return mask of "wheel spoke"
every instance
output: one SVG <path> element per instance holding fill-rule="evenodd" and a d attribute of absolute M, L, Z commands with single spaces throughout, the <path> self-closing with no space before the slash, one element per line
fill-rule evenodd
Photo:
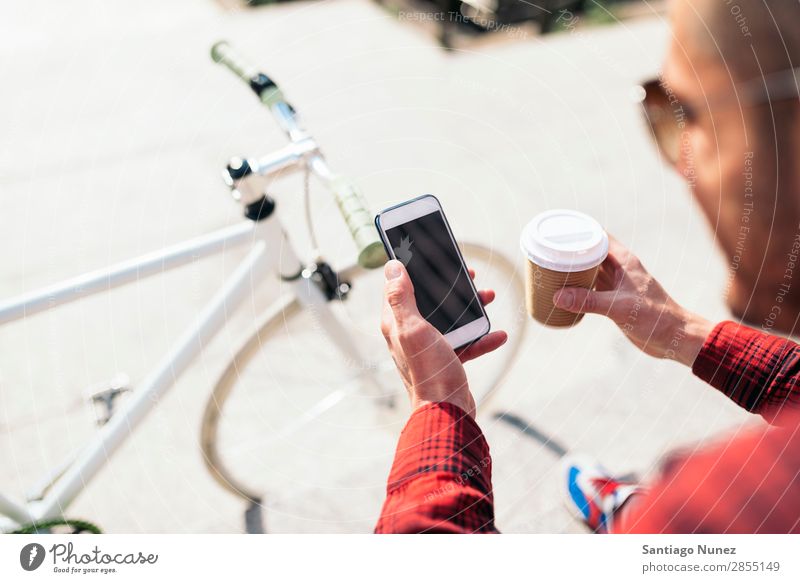
<path fill-rule="evenodd" d="M 287 439 L 293 434 L 306 426 L 334 407 L 347 397 L 358 391 L 358 385 L 353 385 L 338 389 L 332 392 L 295 418 L 288 424 L 275 434 L 245 441 L 235 446 L 226 449 L 224 454 L 233 455 L 239 455 L 249 453 L 258 448 L 268 446 Z"/>

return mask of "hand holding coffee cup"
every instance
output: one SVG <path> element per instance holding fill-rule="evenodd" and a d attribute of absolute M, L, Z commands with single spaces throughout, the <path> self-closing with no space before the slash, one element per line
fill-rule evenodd
<path fill-rule="evenodd" d="M 608 254 L 609 241 L 606 233 L 600 224 L 590 216 L 576 211 L 559 209 L 540 213 L 523 228 L 520 242 L 522 250 L 526 257 L 526 304 L 528 312 L 537 322 L 554 327 L 570 327 L 582 320 L 583 314 L 572 312 L 556 307 L 553 302 L 554 293 L 565 287 L 581 287 L 592 290 L 600 266 Z"/>

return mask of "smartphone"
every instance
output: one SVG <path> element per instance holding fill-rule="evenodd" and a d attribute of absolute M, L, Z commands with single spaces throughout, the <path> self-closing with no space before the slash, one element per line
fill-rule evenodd
<path fill-rule="evenodd" d="M 477 340 L 489 332 L 490 323 L 439 201 L 435 196 L 428 194 L 385 209 L 376 216 L 375 223 L 389 258 L 399 260 L 404 264 L 412 282 L 418 308 L 422 316 L 443 334 L 453 348 L 460 348 Z"/>

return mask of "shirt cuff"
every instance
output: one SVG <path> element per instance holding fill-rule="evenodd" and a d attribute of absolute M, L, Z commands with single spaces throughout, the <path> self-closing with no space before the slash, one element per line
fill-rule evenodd
<path fill-rule="evenodd" d="M 723 366 L 740 358 L 743 345 L 736 343 L 737 333 L 740 326 L 731 321 L 723 321 L 716 325 L 706 339 L 692 366 L 692 372 L 701 379 L 711 384 L 720 372 Z M 746 334 L 748 329 L 746 327 L 743 334 Z"/>
<path fill-rule="evenodd" d="M 445 472 L 455 475 L 462 485 L 472 485 L 487 495 L 491 490 L 491 459 L 488 445 L 477 423 L 462 408 L 447 402 L 427 403 L 414 411 L 402 432 L 398 444 L 394 463 L 388 480 L 387 493 L 391 492 L 410 480 L 428 472 Z"/>
<path fill-rule="evenodd" d="M 761 408 L 768 393 L 765 389 L 775 380 L 774 376 L 785 353 L 790 344 L 786 339 L 765 333 L 732 321 L 723 321 L 715 326 L 707 338 L 692 367 L 694 374 L 722 392 L 748 411 L 756 411 Z"/>

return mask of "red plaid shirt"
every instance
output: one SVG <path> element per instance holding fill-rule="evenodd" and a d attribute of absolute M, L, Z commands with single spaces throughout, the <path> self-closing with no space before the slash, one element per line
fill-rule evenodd
<path fill-rule="evenodd" d="M 800 388 L 800 346 L 788 340 L 756 331 L 732 322 L 722 322 L 709 335 L 693 366 L 693 372 L 749 411 L 760 414 L 776 427 L 751 429 L 695 453 L 666 462 L 660 478 L 641 495 L 620 528 L 626 532 L 773 533 L 800 532 Z M 375 531 L 381 533 L 437 532 L 452 533 L 496 533 L 491 482 L 491 461 L 488 444 L 476 422 L 457 406 L 447 403 L 432 403 L 415 411 L 401 434 L 387 489 L 387 497 Z"/>

